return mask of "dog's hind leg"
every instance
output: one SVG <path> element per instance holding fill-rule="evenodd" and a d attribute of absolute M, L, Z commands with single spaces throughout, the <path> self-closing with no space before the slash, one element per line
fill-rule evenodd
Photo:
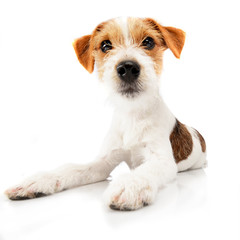
<path fill-rule="evenodd" d="M 109 154 L 102 157 L 98 157 L 96 161 L 85 165 L 69 164 L 52 171 L 45 173 L 38 174 L 28 178 L 20 184 L 6 190 L 5 193 L 9 199 L 14 200 L 21 200 L 34 198 L 52 194 L 63 190 L 72 188 L 87 184 L 93 183 L 105 180 L 109 175 L 114 168 L 122 161 L 127 153 L 120 150 L 114 150 Z"/>

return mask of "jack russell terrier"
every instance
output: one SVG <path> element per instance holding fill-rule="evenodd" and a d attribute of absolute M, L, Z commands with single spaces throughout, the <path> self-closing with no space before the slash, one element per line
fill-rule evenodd
<path fill-rule="evenodd" d="M 159 79 L 162 69 L 163 52 L 168 48 L 179 59 L 185 40 L 185 34 L 182 30 L 172 27 L 164 27 L 154 20 L 149 18 L 117 18 L 99 24 L 92 33 L 75 40 L 73 44 L 78 60 L 88 72 L 92 73 L 96 66 L 99 78 L 109 90 L 109 97 L 115 108 L 112 124 L 99 154 L 93 162 L 86 165 L 79 165 L 73 164 L 64 166 L 53 171 L 33 176 L 5 192 L 11 200 L 18 200 L 34 198 L 55 193 L 67 189 L 101 181 L 106 180 L 117 165 L 125 161 L 131 170 L 131 172 L 121 175 L 111 182 L 104 195 L 107 205 L 111 208 L 117 210 L 135 210 L 153 203 L 159 189 L 176 178 L 177 172 L 205 167 L 207 163 L 206 158 L 206 145 L 203 137 L 198 131 L 183 124 L 175 118 L 164 102 L 159 93 Z"/>

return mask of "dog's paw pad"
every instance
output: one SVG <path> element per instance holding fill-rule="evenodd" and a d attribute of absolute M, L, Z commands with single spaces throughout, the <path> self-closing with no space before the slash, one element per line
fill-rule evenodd
<path fill-rule="evenodd" d="M 10 195 L 8 196 L 10 200 L 15 200 L 13 201 L 17 200 L 15 201 L 22 200 L 26 200 L 36 198 L 38 198 L 43 197 L 48 195 L 41 192 L 35 192 L 33 193 L 29 193 L 26 195 L 20 196 L 22 195 Z"/>
<path fill-rule="evenodd" d="M 30 199 L 43 197 L 48 195 L 42 192 L 35 192 L 31 190 L 23 188 L 24 187 L 17 187 L 15 188 L 11 188 L 5 191 L 6 196 L 11 200 L 25 200 Z"/>
<path fill-rule="evenodd" d="M 111 204 L 108 206 L 113 210 L 126 211 L 130 211 L 135 210 L 127 207 L 122 207 L 122 209 L 119 205 Z"/>

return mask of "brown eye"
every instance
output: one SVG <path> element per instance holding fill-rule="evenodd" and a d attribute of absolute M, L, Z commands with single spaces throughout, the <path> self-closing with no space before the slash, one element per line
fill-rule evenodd
<path fill-rule="evenodd" d="M 110 40 L 104 40 L 101 44 L 101 48 L 102 52 L 106 53 L 108 51 L 112 49 L 112 44 Z"/>
<path fill-rule="evenodd" d="M 155 47 L 155 43 L 153 39 L 154 38 L 148 37 L 147 38 L 146 37 L 144 41 L 143 39 L 142 46 L 146 47 L 145 48 L 145 49 L 150 50 L 154 48 Z"/>

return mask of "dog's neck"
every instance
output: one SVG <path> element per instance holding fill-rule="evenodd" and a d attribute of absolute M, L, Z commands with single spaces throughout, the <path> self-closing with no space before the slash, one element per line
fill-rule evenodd
<path fill-rule="evenodd" d="M 159 114 L 159 112 L 163 105 L 165 105 L 163 100 L 159 93 L 154 95 L 150 96 L 149 95 L 136 97 L 136 99 L 122 99 L 122 96 L 121 99 L 117 97 L 113 102 L 115 110 L 115 113 L 127 116 L 131 116 L 135 118 L 140 119 L 145 118 L 153 114 Z"/>

